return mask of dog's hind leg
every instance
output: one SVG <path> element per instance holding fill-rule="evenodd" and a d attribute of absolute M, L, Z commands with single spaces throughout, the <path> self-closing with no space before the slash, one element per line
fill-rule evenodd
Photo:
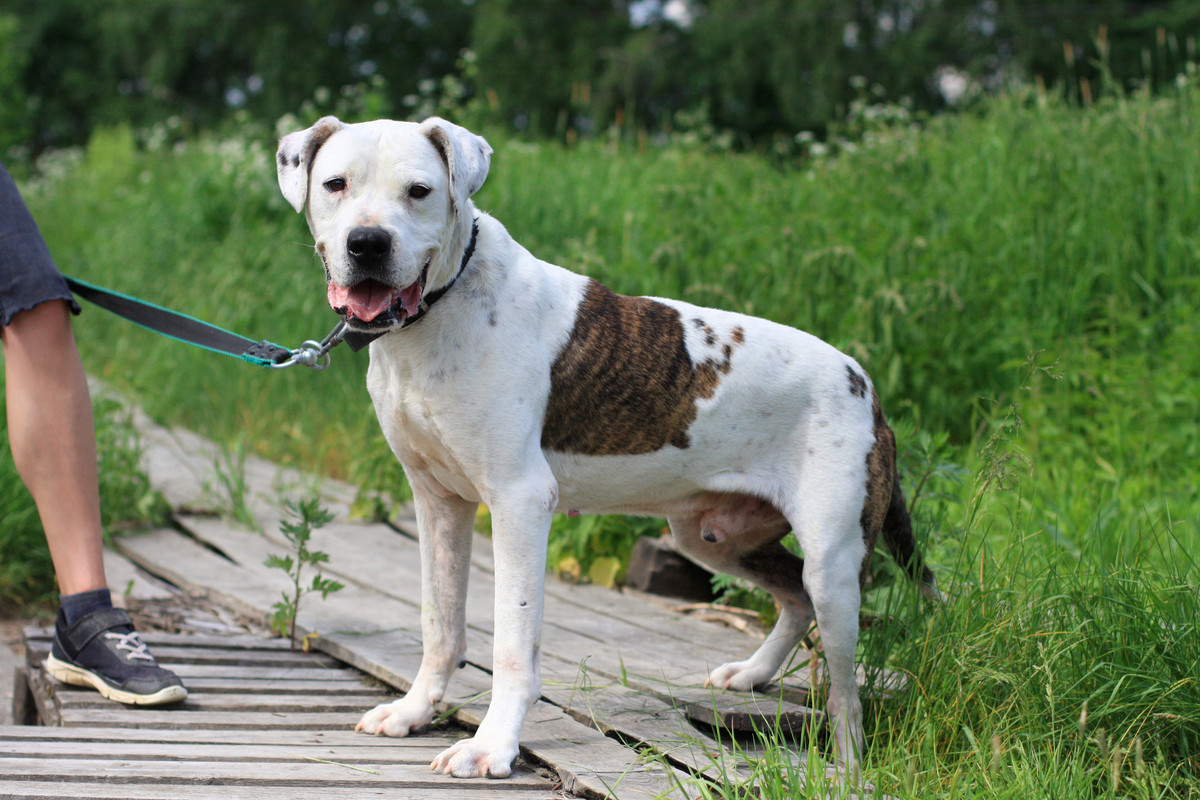
<path fill-rule="evenodd" d="M 811 498 L 797 522 L 796 533 L 805 558 L 804 583 L 812 602 L 820 634 L 829 686 L 826 709 L 839 760 L 851 775 L 863 750 L 862 710 L 855 674 L 854 658 L 859 630 L 859 614 L 861 602 L 860 569 L 867 549 L 860 517 L 862 490 L 851 481 L 823 483 L 824 495 L 802 490 L 798 496 Z M 837 492 L 839 485 L 847 491 Z"/>
<path fill-rule="evenodd" d="M 355 729 L 367 733 L 401 737 L 428 724 L 432 719 L 436 705 L 443 699 L 452 672 L 461 665 L 466 652 L 465 605 L 473 525 L 477 504 L 454 497 L 443 497 L 423 488 L 419 478 L 412 481 L 421 555 L 421 624 L 423 644 L 422 660 L 412 687 L 401 699 L 375 707 L 363 715 Z"/>
<path fill-rule="evenodd" d="M 740 557 L 733 573 L 745 578 L 771 593 L 780 606 L 780 614 L 776 624 L 767 638 L 748 660 L 723 664 L 709 675 L 709 683 L 720 688 L 747 691 L 754 687 L 764 685 L 772 679 L 800 642 L 810 627 L 814 614 L 810 598 L 804 588 L 802 580 L 804 561 L 789 551 L 779 541 L 762 546 Z"/>
<path fill-rule="evenodd" d="M 815 615 L 820 632 L 830 684 L 827 708 L 838 754 L 848 769 L 854 766 L 863 746 L 861 710 L 854 668 L 860 601 L 859 573 L 866 547 L 859 515 L 862 507 L 862 479 L 853 474 L 841 482 L 822 475 L 817 485 L 797 487 L 795 505 L 784 513 L 795 528 L 804 556 L 803 560 L 786 549 L 779 541 L 787 530 L 787 522 L 749 530 L 716 543 L 702 538 L 700 516 L 670 520 L 677 542 L 684 554 L 718 571 L 744 578 L 769 591 L 780 604 L 781 614 L 774 630 L 749 659 L 722 665 L 711 672 L 708 682 L 717 687 L 744 691 L 769 682 L 805 634 Z"/>
<path fill-rule="evenodd" d="M 683 519 L 674 518 L 669 521 L 678 546 L 685 555 L 717 571 L 747 580 L 769 592 L 780 605 L 780 616 L 770 635 L 749 659 L 722 665 L 711 672 L 708 683 L 719 688 L 746 691 L 769 682 L 804 636 L 813 620 L 813 607 L 803 584 L 804 561 L 784 547 L 780 540 L 788 531 L 786 521 L 779 518 L 777 524 L 735 534 L 717 542 L 705 537 L 707 515 Z"/>

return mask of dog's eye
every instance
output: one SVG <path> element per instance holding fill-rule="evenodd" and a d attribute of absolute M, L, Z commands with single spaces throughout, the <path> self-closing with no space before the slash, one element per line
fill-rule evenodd
<path fill-rule="evenodd" d="M 329 180 L 325 181 L 323 185 L 326 190 L 332 193 L 344 191 L 346 187 L 346 180 L 340 177 L 336 177 Z"/>
<path fill-rule="evenodd" d="M 432 191 L 429 186 L 422 184 L 413 184 L 409 190 L 409 196 L 414 199 L 422 199 L 428 196 Z"/>

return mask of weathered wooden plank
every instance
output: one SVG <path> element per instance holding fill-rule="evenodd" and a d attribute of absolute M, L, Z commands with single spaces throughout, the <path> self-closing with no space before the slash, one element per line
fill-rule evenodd
<path fill-rule="evenodd" d="M 741 733 L 760 733 L 779 730 L 794 735 L 802 735 L 821 725 L 824 716 L 822 712 L 805 706 L 798 706 L 779 699 L 758 694 L 734 694 L 711 691 L 693 691 L 681 692 L 679 699 L 685 703 L 688 718 L 703 725 L 718 727 Z"/>
<path fill-rule="evenodd" d="M 651 746 L 656 752 L 696 774 L 716 781 L 725 775 L 750 772 L 750 768 L 740 754 L 729 751 L 720 741 L 691 726 L 684 711 L 653 696 L 610 688 L 592 688 L 574 693 L 566 710 L 571 716 L 604 732 Z"/>
<path fill-rule="evenodd" d="M 125 783 L 114 784 L 102 778 L 93 781 L 0 780 L 0 797 L 24 800 L 328 800 L 382 798 L 389 800 L 481 800 L 491 797 L 502 797 L 506 800 L 550 800 L 565 796 L 547 786 L 497 790 L 495 782 L 477 783 L 462 781 L 457 784 L 438 785 L 433 795 L 427 785 L 360 785 L 340 790 L 319 786 L 224 785 L 215 790 L 204 785 L 157 782 L 147 784 Z"/>
<path fill-rule="evenodd" d="M 579 613 L 577 608 L 565 610 L 547 602 L 542 643 L 543 669 L 549 669 L 555 659 L 567 672 L 563 680 L 577 679 L 580 660 L 586 656 L 589 668 L 610 679 L 630 680 L 631 676 L 645 677 L 636 688 L 649 691 L 665 683 L 700 686 L 715 663 L 710 665 L 680 656 L 678 647 L 655 648 L 646 644 L 644 631 L 622 626 L 615 620 Z M 420 598 L 413 597 L 409 587 L 420 586 L 419 555 L 413 542 L 392 534 L 392 554 L 382 559 L 378 548 L 363 548 L 360 538 L 364 528 L 343 523 L 341 539 L 326 539 L 328 546 L 337 548 L 324 570 L 349 584 L 373 590 L 415 608 Z M 248 536 L 210 519 L 183 519 L 183 523 L 199 538 L 228 552 L 236 552 L 243 568 L 257 572 L 266 555 L 282 546 L 268 535 Z M 486 669 L 491 669 L 494 580 L 490 574 L 473 574 L 467 600 L 468 628 L 483 647 L 468 650 L 468 659 Z"/>
<path fill-rule="evenodd" d="M 461 780 L 431 770 L 427 764 L 373 763 L 368 766 L 318 763 L 300 759 L 292 763 L 250 763 L 239 761 L 202 761 L 183 758 L 166 761 L 55 758 L 50 762 L 17 757 L 0 759 L 0 780 L 14 780 L 26 776 L 51 773 L 64 782 L 81 779 L 94 780 L 102 775 L 110 783 L 141 783 L 168 780 L 181 784 L 195 783 L 209 786 L 308 785 L 319 783 L 332 789 L 382 784 L 387 786 L 424 785 L 431 791 L 448 784 L 462 783 Z M 545 787 L 545 781 L 530 770 L 517 768 L 506 781 L 507 786 Z"/>
<path fill-rule="evenodd" d="M 358 671 L 344 668 L 331 669 L 327 668 L 290 668 L 220 665 L 174 664 L 171 669 L 182 677 L 197 680 L 224 680 L 232 682 L 243 682 L 250 686 L 268 683 L 277 683 L 284 686 L 292 682 L 301 683 L 314 683 L 340 690 L 346 686 L 356 689 L 371 690 L 375 687 Z"/>
<path fill-rule="evenodd" d="M 638 766 L 627 749 L 591 729 L 571 723 L 570 741 L 557 734 L 546 741 L 536 741 L 526 748 L 533 756 L 553 765 L 567 783 L 577 791 L 601 794 L 614 786 L 618 798 L 649 798 L 661 794 L 671 780 L 682 781 L 686 778 L 656 765 Z M 327 735 L 330 726 L 336 723 L 327 715 L 271 715 L 249 712 L 211 714 L 204 712 L 152 712 L 147 709 L 115 709 L 109 703 L 109 707 L 90 710 L 85 720 L 71 709 L 64 709 L 64 723 L 68 725 L 136 725 L 139 730 L 129 732 L 144 734 L 161 726 L 174 729 L 197 720 L 203 728 L 225 727 L 262 735 L 264 728 L 282 726 L 288 735 L 294 735 L 298 729 L 321 729 Z M 458 716 L 478 723 L 486 709 L 484 704 L 469 704 L 459 708 Z M 353 713 L 342 722 L 347 730 L 358 715 Z M 478 689 L 485 690 L 491 682 L 482 674 Z M 400 745 L 408 740 L 385 740 Z M 558 713 L 550 707 L 546 707 L 553 718 Z M 548 730 L 543 723 L 538 732 L 543 733 Z M 376 737 L 360 737 L 369 742 Z M 557 715 L 556 722 L 563 722 L 561 715 Z"/>
<path fill-rule="evenodd" d="M 169 643 L 154 644 L 147 642 L 158 661 L 165 666 L 205 665 L 272 668 L 278 670 L 301 668 L 309 669 L 320 667 L 336 669 L 340 666 L 335 660 L 319 652 L 305 653 L 301 651 L 279 650 L 252 650 L 244 648 L 233 648 L 226 650 L 216 647 L 182 647 Z M 28 641 L 27 650 L 30 660 L 42 661 L 51 649 L 48 641 L 37 639 Z"/>
<path fill-rule="evenodd" d="M 629 757 L 629 750 L 590 727 L 579 724 L 560 714 L 551 713 L 552 706 L 541 702 L 531 710 L 524 727 L 522 745 L 538 758 L 554 766 L 568 791 L 583 793 L 609 794 L 618 798 L 656 798 L 660 796 L 682 800 L 691 797 L 679 791 L 678 787 L 689 782 L 689 775 L 651 760 L 645 764 Z"/>
<path fill-rule="evenodd" d="M 314 681 L 279 679 L 211 678 L 187 676 L 176 670 L 185 683 L 190 695 L 209 694 L 245 694 L 264 695 L 299 694 L 324 695 L 341 698 L 352 696 L 367 699 L 358 701 L 377 703 L 387 698 L 392 693 L 380 687 L 374 688 L 356 680 Z"/>
<path fill-rule="evenodd" d="M 61 718 L 51 685 L 51 681 L 40 668 L 31 668 L 26 670 L 26 678 L 30 694 L 36 709 L 37 724 L 44 726 L 58 726 L 62 724 Z"/>
<path fill-rule="evenodd" d="M 111 703 L 104 707 L 91 709 L 63 709 L 59 715 L 62 726 L 89 726 L 155 728 L 177 728 L 186 727 L 240 729 L 290 728 L 308 730 L 327 730 L 333 728 L 352 729 L 362 713 L 347 713 L 335 714 L 300 712 L 218 711 L 191 711 L 181 708 L 176 709 L 161 707 L 129 707 Z"/>
<path fill-rule="evenodd" d="M 247 567 L 225 559 L 172 529 L 158 529 L 138 535 L 118 538 L 116 547 L 142 566 L 153 565 L 152 571 L 191 591 L 208 593 L 246 617 L 262 620 L 265 625 L 273 605 L 283 591 L 291 586 L 290 580 L 279 570 L 268 569 L 260 563 Z M 379 596 L 373 589 L 352 585 L 322 600 L 303 604 L 297 619 L 297 632 L 304 635 L 318 629 L 323 635 L 332 631 L 364 633 L 398 628 L 395 622 L 369 614 Z M 241 539 L 245 546 L 261 553 L 261 547 L 252 543 L 261 536 L 246 534 Z M 419 648 L 419 620 L 411 632 Z M 308 617 L 319 609 L 319 625 Z"/>
<path fill-rule="evenodd" d="M 644 594 L 628 588 L 617 591 L 586 583 L 573 584 L 547 578 L 546 595 L 566 604 L 576 606 L 590 614 L 607 616 L 646 630 L 650 634 L 691 645 L 691 649 L 714 650 L 732 655 L 763 637 L 704 622 L 671 609 L 681 603 L 677 600 Z M 472 566 L 490 574 L 494 572 L 494 559 L 491 538 L 475 533 L 472 550 Z M 388 522 L 415 542 L 418 534 L 415 517 L 400 516 Z"/>
<path fill-rule="evenodd" d="M 229 651 L 189 649 L 185 650 L 169 647 L 153 647 L 152 651 L 159 663 L 168 668 L 185 664 L 197 664 L 240 667 L 267 667 L 285 670 L 294 667 L 310 668 L 315 665 L 325 664 L 332 668 L 336 668 L 336 662 L 323 654 L 314 654 L 318 657 L 312 661 L 307 660 L 307 654 L 299 653 L 293 654 L 286 651 L 257 653 L 252 651 Z"/>
<path fill-rule="evenodd" d="M 619 785 L 618 798 L 656 797 L 665 792 L 667 797 L 684 797 L 668 788 L 687 779 L 683 773 L 657 764 L 639 764 L 631 751 L 593 727 L 579 724 L 566 717 L 559 707 L 540 701 L 529 712 L 522 733 L 522 752 L 555 768 L 568 790 L 576 792 L 590 791 L 602 795 Z M 490 695 L 491 677 L 480 670 L 459 670 L 451 686 L 455 698 L 474 698 L 443 700 L 440 709 L 453 708 L 455 719 L 471 726 L 479 726 L 487 710 L 486 698 Z M 398 674 L 394 677 L 410 683 L 419 662 L 419 653 L 409 657 L 408 664 L 397 665 L 388 645 L 389 633 L 366 637 L 352 637 L 352 647 L 337 657 L 358 660 L 364 668 L 389 663 L 400 668 L 408 678 Z M 336 634 L 325 638 L 322 647 L 340 647 L 341 642 Z"/>
<path fill-rule="evenodd" d="M 664 685 L 701 687 L 711 670 L 729 658 L 746 656 L 758 644 L 750 637 L 710 624 L 683 619 L 673 620 L 681 627 L 709 629 L 710 638 L 702 646 L 665 636 L 634 624 L 637 620 L 655 616 L 654 606 L 622 607 L 623 615 L 591 613 L 576 602 L 565 606 L 550 600 L 545 604 L 542 646 L 544 670 L 557 658 L 561 666 L 577 673 L 580 660 L 586 656 L 588 669 L 607 678 L 629 683 L 641 691 L 662 692 Z M 417 604 L 408 587 L 420 585 L 419 554 L 416 543 L 379 525 L 337 522 L 313 533 L 312 547 L 325 548 L 332 556 L 325 570 L 348 583 L 368 586 L 401 602 Z M 284 546 L 277 534 L 249 537 L 215 520 L 202 518 L 181 520 L 199 539 L 236 555 L 247 569 L 255 569 L 273 548 Z M 485 638 L 483 652 L 469 651 L 469 659 L 490 670 L 494 581 L 490 573 L 471 575 L 471 589 L 467 597 L 468 627 Z M 712 640 L 736 634 L 740 645 L 728 653 L 713 648 Z M 592 589 L 589 599 L 598 603 L 614 593 L 594 587 L 573 587 L 581 592 Z M 807 690 L 807 672 L 790 678 L 793 688 Z"/>
<path fill-rule="evenodd" d="M 219 744 L 143 742 L 90 742 L 73 740 L 43 741 L 34 740 L 4 741 L 0 764 L 7 758 L 44 759 L 48 761 L 60 759 L 128 761 L 174 760 L 186 755 L 187 760 L 208 761 L 266 763 L 302 763 L 321 760 L 353 764 L 405 764 L 426 766 L 453 741 L 447 738 L 434 741 L 411 742 L 406 745 L 389 748 L 355 746 L 304 748 L 307 752 L 288 745 L 257 745 L 226 743 Z M 375 738 L 359 734 L 361 739 Z"/>
<path fill-rule="evenodd" d="M 102 727 L 72 728 L 33 726 L 1 726 L 0 731 L 0 743 L 27 741 L 70 742 L 147 742 L 183 745 L 228 743 L 231 739 L 229 731 L 201 728 L 155 729 L 106 728 Z M 239 744 L 284 746 L 290 749 L 358 747 L 391 747 L 424 746 L 430 742 L 451 742 L 445 733 L 423 733 L 399 739 L 366 735 L 347 728 L 333 728 L 305 731 L 284 728 L 256 730 L 252 729 L 239 730 L 234 737 Z M 0 754 L 5 751 L 0 745 Z"/>
<path fill-rule="evenodd" d="M 181 593 L 140 570 L 122 555 L 106 546 L 103 551 L 104 573 L 111 591 L 113 604 L 118 607 L 126 608 L 130 599 L 137 601 L 144 600 L 161 600 L 175 597 Z"/>
<path fill-rule="evenodd" d="M 217 466 L 227 460 L 224 449 L 187 430 L 163 428 L 152 421 L 134 404 L 122 400 L 122 405 L 131 410 L 134 422 L 141 433 L 142 454 L 141 467 L 157 490 L 161 492 L 173 508 L 204 508 L 213 506 L 213 499 L 205 487 L 218 484 Z M 244 473 L 248 504 L 254 509 L 263 509 L 264 516 L 273 508 L 278 514 L 277 499 L 280 493 L 292 491 L 307 496 L 317 490 L 326 506 L 344 515 L 348 511 L 356 493 L 354 487 L 332 480 L 315 478 L 295 470 L 282 467 L 251 454 L 239 455 L 239 466 Z"/>
<path fill-rule="evenodd" d="M 190 693 L 184 702 L 172 706 L 171 710 L 185 712 L 256 711 L 279 713 L 305 712 L 310 713 L 359 713 L 387 698 L 379 695 L 328 695 L 317 692 L 305 694 L 240 693 L 236 694 L 210 693 Z M 93 708 L 108 708 L 112 703 L 94 690 L 58 684 L 56 688 L 60 710 L 64 712 Z"/>
<path fill-rule="evenodd" d="M 285 638 L 267 638 L 261 635 L 247 634 L 216 635 L 185 633 L 170 633 L 155 631 L 142 631 L 139 637 L 150 646 L 168 646 L 184 648 L 217 648 L 229 650 L 278 651 L 296 652 Z M 24 633 L 27 642 L 44 644 L 48 649 L 53 635 L 53 628 L 41 626 L 25 626 Z"/>
<path fill-rule="evenodd" d="M 33 695 L 29 682 L 29 668 L 25 666 L 18 666 L 13 668 L 13 695 L 10 719 L 14 725 L 32 725 L 37 723 L 38 715 L 37 702 Z"/>
<path fill-rule="evenodd" d="M 176 665 L 176 669 L 179 674 L 200 678 L 224 678 L 232 680 L 261 681 L 284 681 L 288 680 L 315 681 L 330 684 L 363 682 L 364 678 L 360 672 L 341 665 L 337 667 L 320 666 L 306 667 L 266 667 L 254 665 L 213 665 L 181 663 Z"/>

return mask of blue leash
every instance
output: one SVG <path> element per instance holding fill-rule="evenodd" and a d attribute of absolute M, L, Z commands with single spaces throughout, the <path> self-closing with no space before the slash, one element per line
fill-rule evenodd
<path fill-rule="evenodd" d="M 66 276 L 67 284 L 71 291 L 82 298 L 142 327 L 181 342 L 226 355 L 236 357 L 255 365 L 279 369 L 297 365 L 307 366 L 319 370 L 329 365 L 329 351 L 345 337 L 345 323 L 340 321 L 322 341 L 307 340 L 298 349 L 289 349 L 265 340 L 255 341 L 186 315 L 157 305 Z"/>

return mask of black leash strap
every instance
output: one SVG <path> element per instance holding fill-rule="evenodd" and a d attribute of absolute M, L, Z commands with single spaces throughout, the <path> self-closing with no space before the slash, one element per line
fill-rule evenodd
<path fill-rule="evenodd" d="M 318 362 L 341 337 L 335 338 L 338 328 L 322 343 L 307 342 L 300 350 L 294 351 L 264 340 L 257 342 L 186 315 L 66 276 L 66 283 L 72 292 L 94 304 L 145 328 L 173 339 L 212 351 L 236 357 L 258 366 L 281 367 L 299 363 L 320 368 L 325 365 Z M 314 346 L 325 349 L 313 356 Z"/>

